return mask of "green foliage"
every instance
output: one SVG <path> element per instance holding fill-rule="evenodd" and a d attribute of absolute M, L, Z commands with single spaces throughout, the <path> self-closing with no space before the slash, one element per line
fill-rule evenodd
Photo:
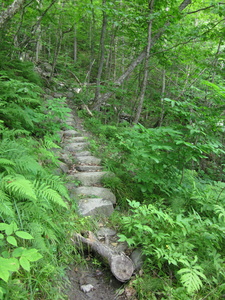
<path fill-rule="evenodd" d="M 12 280 L 12 278 L 15 272 L 18 273 L 21 268 L 25 271 L 29 273 L 31 272 L 31 263 L 39 260 L 43 257 L 38 251 L 38 250 L 34 248 L 30 248 L 26 241 L 34 239 L 30 234 L 24 231 L 19 230 L 15 222 L 8 224 L 4 223 L 0 223 L 0 244 L 1 248 L 0 259 L 0 280 L 4 280 L 0 282 L 0 299 L 3 299 L 4 294 L 6 293 L 5 284 Z"/>
<path fill-rule="evenodd" d="M 143 205 L 135 201 L 128 201 L 131 210 L 129 215 L 123 217 L 119 221 L 124 234 L 120 234 L 120 241 L 126 241 L 130 246 L 137 247 L 141 247 L 145 260 L 145 267 L 148 272 L 153 272 L 159 276 L 164 276 L 165 280 L 171 275 L 177 279 L 177 286 L 183 286 L 186 290 L 186 294 L 191 296 L 198 292 L 205 296 L 213 287 L 220 296 L 220 287 L 223 291 L 224 267 L 221 263 L 224 258 L 223 248 L 224 246 L 224 213 L 219 206 L 214 204 L 218 202 L 217 194 L 220 190 L 207 185 L 207 195 L 211 199 L 205 202 L 205 194 L 199 189 L 193 190 L 192 205 L 184 213 L 175 215 L 170 209 L 160 203 L 156 204 Z M 219 202 L 224 204 L 224 195 Z M 199 196 L 195 198 L 196 191 Z M 204 188 L 201 184 L 199 187 Z"/>

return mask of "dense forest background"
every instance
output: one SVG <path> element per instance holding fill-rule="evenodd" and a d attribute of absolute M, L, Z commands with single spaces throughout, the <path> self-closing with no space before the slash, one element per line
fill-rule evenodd
<path fill-rule="evenodd" d="M 138 299 L 222 299 L 225 294 L 224 273 L 225 194 L 224 171 L 225 156 L 224 147 L 225 89 L 224 85 L 225 61 L 225 2 L 216 0 L 150 0 L 101 0 L 66 1 L 54 0 L 6 0 L 0 2 L 0 200 L 0 252 L 0 299 L 63 299 L 59 282 L 64 273 L 63 265 L 68 264 L 73 252 L 78 262 L 81 257 L 67 241 L 75 227 L 78 232 L 91 221 L 84 220 L 76 215 L 76 207 L 71 201 L 61 177 L 54 175 L 52 171 L 58 163 L 57 158 L 49 149 L 58 147 L 59 139 L 57 133 L 64 125 L 55 119 L 63 120 L 68 110 L 64 98 L 56 97 L 46 99 L 45 94 L 63 91 L 73 103 L 88 128 L 96 136 L 92 143 L 92 150 L 102 156 L 105 167 L 116 175 L 103 183 L 117 194 L 119 208 L 111 218 L 112 226 L 119 228 L 121 241 L 126 241 L 131 248 L 141 248 L 144 256 L 143 272 L 137 275 L 132 283 L 136 290 Z"/>

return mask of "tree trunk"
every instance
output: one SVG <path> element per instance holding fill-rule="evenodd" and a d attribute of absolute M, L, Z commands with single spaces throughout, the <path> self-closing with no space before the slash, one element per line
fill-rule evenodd
<path fill-rule="evenodd" d="M 102 257 L 106 260 L 110 267 L 112 273 L 116 278 L 118 280 L 122 282 L 124 282 L 128 281 L 131 277 L 134 271 L 134 265 L 131 259 L 123 253 L 119 253 L 108 246 L 98 241 L 94 234 L 91 232 L 89 232 L 89 236 L 88 238 L 84 238 L 84 237 L 78 234 L 75 235 L 75 241 L 74 241 L 76 244 L 76 240 L 80 241 L 85 244 L 89 246 Z"/>
<path fill-rule="evenodd" d="M 161 111 L 159 123 L 159 127 L 162 126 L 163 121 L 164 117 L 164 101 L 165 95 L 166 79 L 166 71 L 167 70 L 163 69 L 162 84 L 161 100 Z"/>
<path fill-rule="evenodd" d="M 152 24 L 153 20 L 152 17 L 154 2 L 154 0 L 150 0 L 149 4 L 150 14 L 149 16 L 150 20 L 148 26 L 148 32 L 147 45 L 145 58 L 144 71 L 144 76 L 141 89 L 139 100 L 139 102 L 136 114 L 134 121 L 134 123 L 138 123 L 139 121 L 143 105 L 145 93 L 146 91 L 148 77 L 149 71 L 149 64 L 150 52 L 152 40 Z"/>
<path fill-rule="evenodd" d="M 138 65 L 142 62 L 146 55 L 146 46 L 143 51 L 138 55 L 138 57 L 133 60 L 130 64 L 126 70 L 114 83 L 115 86 L 121 86 L 123 83 L 130 75 Z M 98 101 L 95 103 L 94 104 L 93 109 L 98 110 L 102 103 L 108 100 L 114 93 L 115 92 L 111 91 L 110 92 L 103 94 L 102 95 L 98 97 Z M 152 47 L 163 34 L 165 30 L 166 30 L 170 23 L 168 21 L 154 37 L 152 41 L 151 46 Z M 185 9 L 191 2 L 191 0 L 184 0 L 179 7 L 180 12 L 181 11 Z"/>
<path fill-rule="evenodd" d="M 75 63 L 77 60 L 77 34 L 76 23 L 74 26 L 74 36 L 73 51 L 73 59 Z"/>
<path fill-rule="evenodd" d="M 0 28 L 2 28 L 6 23 L 9 20 L 22 8 L 22 5 L 27 1 L 25 0 L 15 0 L 7 9 L 0 14 Z"/>
<path fill-rule="evenodd" d="M 95 97 L 94 102 L 98 102 L 99 97 L 100 93 L 100 85 L 102 73 L 104 63 L 105 47 L 105 38 L 107 22 L 107 18 L 106 13 L 104 8 L 106 1 L 107 0 L 102 0 L 103 12 L 103 17 L 101 34 L 100 45 L 100 50 L 99 63 L 97 79 L 96 83 L 97 87 L 96 85 Z"/>

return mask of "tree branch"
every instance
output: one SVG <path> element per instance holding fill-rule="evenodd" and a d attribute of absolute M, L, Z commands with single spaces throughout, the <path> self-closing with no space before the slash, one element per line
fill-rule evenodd
<path fill-rule="evenodd" d="M 198 9 L 198 10 L 193 11 L 186 13 L 188 14 L 192 14 L 197 13 L 197 12 L 206 10 L 210 8 L 215 7 L 215 5 L 210 5 L 210 6 Z M 220 5 L 224 5 L 225 3 L 223 2 L 221 2 L 216 4 Z"/>

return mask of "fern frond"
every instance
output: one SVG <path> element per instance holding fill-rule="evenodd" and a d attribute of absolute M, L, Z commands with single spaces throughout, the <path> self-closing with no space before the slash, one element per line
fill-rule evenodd
<path fill-rule="evenodd" d="M 56 191 L 52 189 L 47 185 L 44 183 L 43 182 L 40 186 L 40 182 L 36 181 L 35 182 L 36 192 L 39 199 L 42 203 L 43 205 L 44 201 L 49 201 L 57 204 L 62 207 L 67 208 L 67 206 L 65 202 L 64 202 L 62 198 L 57 191 Z"/>
<path fill-rule="evenodd" d="M 20 173 L 24 175 L 29 174 L 29 177 L 31 177 L 31 175 L 36 175 L 39 173 L 43 172 L 42 166 L 33 158 L 35 157 L 29 156 L 24 156 L 22 157 L 14 160 L 16 164 L 16 168 L 15 169 L 17 173 Z"/>
<path fill-rule="evenodd" d="M 34 188 L 32 182 L 26 179 L 25 178 L 24 176 L 16 174 L 12 175 L 8 175 L 2 178 L 2 187 L 3 191 L 7 192 L 9 195 L 13 195 L 16 199 L 28 199 L 32 201 L 36 200 L 37 199 L 36 197 Z"/>
<path fill-rule="evenodd" d="M 4 193 L 1 189 L 0 191 L 0 214 L 3 218 L 6 217 L 10 217 L 14 218 L 15 214 L 14 210 L 12 206 L 12 203 L 10 202 L 10 198 L 8 197 L 6 193 Z"/>
<path fill-rule="evenodd" d="M 65 187 L 63 182 L 60 177 L 56 175 L 51 174 L 44 176 L 43 174 L 42 181 L 43 179 L 45 183 L 53 189 L 57 191 L 61 196 L 68 200 L 70 199 L 67 188 Z"/>
<path fill-rule="evenodd" d="M 4 128 L 2 131 L 0 130 L 1 135 L 2 133 L 3 139 L 8 139 L 17 137 L 22 135 L 29 136 L 30 134 L 30 132 L 24 129 L 11 129 L 11 130 L 7 128 Z"/>
<path fill-rule="evenodd" d="M 17 103 L 24 106 L 24 105 L 27 106 L 36 106 L 40 105 L 40 100 L 38 99 L 36 99 L 28 97 L 18 97 L 16 101 L 16 103 Z"/>
<path fill-rule="evenodd" d="M 214 208 L 217 215 L 218 213 L 218 217 L 219 221 L 225 221 L 225 210 L 222 206 L 216 205 L 214 205 Z"/>
<path fill-rule="evenodd" d="M 178 275 L 179 273 L 181 275 L 181 279 L 180 279 L 183 285 L 187 290 L 188 294 L 192 294 L 198 291 L 203 285 L 201 278 L 205 280 L 206 280 L 206 276 L 202 273 L 203 269 L 199 266 L 191 266 L 187 268 L 183 268 L 178 271 Z"/>
<path fill-rule="evenodd" d="M 1 157 L 0 158 L 0 170 L 3 169 L 5 169 L 7 171 L 11 170 L 16 166 L 14 162 L 11 160 Z"/>

